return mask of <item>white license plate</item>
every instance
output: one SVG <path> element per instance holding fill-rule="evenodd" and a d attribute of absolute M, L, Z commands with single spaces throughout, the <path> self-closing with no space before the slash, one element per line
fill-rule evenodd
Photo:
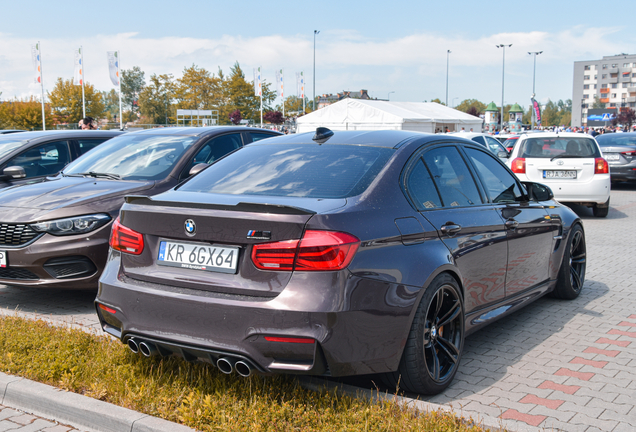
<path fill-rule="evenodd" d="M 7 251 L 1 250 L 0 251 L 0 267 L 5 268 L 3 267 L 7 267 Z"/>
<path fill-rule="evenodd" d="M 607 161 L 616 161 L 620 160 L 620 158 L 619 154 L 612 153 L 608 153 L 603 155 Z"/>
<path fill-rule="evenodd" d="M 189 269 L 228 273 L 236 273 L 239 248 L 233 247 L 222 247 L 213 245 L 188 243 L 167 241 L 161 241 L 158 256 L 157 264 L 162 265 Z"/>
<path fill-rule="evenodd" d="M 572 179 L 576 179 L 577 174 L 576 171 L 551 170 L 544 170 L 543 173 L 543 178 L 559 178 Z"/>

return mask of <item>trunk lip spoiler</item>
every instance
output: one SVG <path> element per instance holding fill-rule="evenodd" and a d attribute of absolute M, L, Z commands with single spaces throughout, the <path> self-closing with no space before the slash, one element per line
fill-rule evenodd
<path fill-rule="evenodd" d="M 278 214 L 299 215 L 314 215 L 318 212 L 299 207 L 276 204 L 241 202 L 234 204 L 221 204 L 201 203 L 185 202 L 163 201 L 154 201 L 151 197 L 140 195 L 129 195 L 124 198 L 127 204 L 170 207 L 181 208 L 189 208 L 247 212 L 262 213 L 262 212 Z"/>

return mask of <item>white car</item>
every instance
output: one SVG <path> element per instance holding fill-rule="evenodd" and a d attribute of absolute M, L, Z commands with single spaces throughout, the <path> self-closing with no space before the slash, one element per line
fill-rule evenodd
<path fill-rule="evenodd" d="M 555 199 L 563 203 L 569 203 L 578 204 L 593 208 L 594 217 L 606 217 L 609 210 L 611 184 L 608 163 L 603 157 L 598 144 L 594 138 L 586 134 L 574 133 L 543 133 L 541 134 L 524 134 L 520 136 L 511 153 L 510 157 L 506 163 L 521 181 L 528 181 L 541 183 L 548 186 L 552 189 Z"/>

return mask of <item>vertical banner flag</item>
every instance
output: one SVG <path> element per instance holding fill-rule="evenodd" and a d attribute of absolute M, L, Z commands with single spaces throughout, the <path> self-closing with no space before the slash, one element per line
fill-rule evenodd
<path fill-rule="evenodd" d="M 255 96 L 262 96 L 262 88 L 261 73 L 261 69 L 259 66 L 258 68 L 254 68 L 254 92 Z"/>
<path fill-rule="evenodd" d="M 119 87 L 119 68 L 118 55 L 117 51 L 108 51 L 107 56 L 109 69 L 109 73 L 112 84 Z"/>
<path fill-rule="evenodd" d="M 41 74 L 41 63 L 39 43 L 38 43 L 31 46 L 32 55 L 32 59 L 35 73 L 34 82 L 38 84 L 42 83 Z"/>
<path fill-rule="evenodd" d="M 277 88 L 277 95 L 284 99 L 284 81 L 283 70 L 281 69 L 282 70 L 277 70 L 276 74 Z"/>
<path fill-rule="evenodd" d="M 82 59 L 81 48 L 74 51 L 74 76 L 73 85 L 83 85 L 83 70 Z"/>
<path fill-rule="evenodd" d="M 304 81 L 304 72 L 300 72 L 300 86 L 301 93 L 300 97 L 304 100 L 305 96 L 304 89 L 305 82 Z"/>
<path fill-rule="evenodd" d="M 533 98 L 531 98 L 532 105 L 535 112 L 536 124 L 540 126 L 541 124 L 541 112 L 540 107 L 537 101 Z"/>

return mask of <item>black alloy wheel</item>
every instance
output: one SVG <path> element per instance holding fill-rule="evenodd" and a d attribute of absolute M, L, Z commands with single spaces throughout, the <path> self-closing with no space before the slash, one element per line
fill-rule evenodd
<path fill-rule="evenodd" d="M 565 299 L 573 299 L 579 296 L 585 281 L 586 259 L 586 245 L 584 232 L 581 226 L 577 224 L 571 230 L 559 273 L 556 287 L 552 294 L 555 297 Z"/>
<path fill-rule="evenodd" d="M 435 279 L 428 288 L 421 301 L 415 316 L 397 373 L 389 374 L 389 383 L 395 385 L 399 382 L 399 386 L 405 390 L 423 394 L 438 394 L 450 385 L 458 369 L 463 349 L 464 333 L 464 316 L 463 303 L 459 287 L 455 279 L 447 274 L 442 274 Z"/>

